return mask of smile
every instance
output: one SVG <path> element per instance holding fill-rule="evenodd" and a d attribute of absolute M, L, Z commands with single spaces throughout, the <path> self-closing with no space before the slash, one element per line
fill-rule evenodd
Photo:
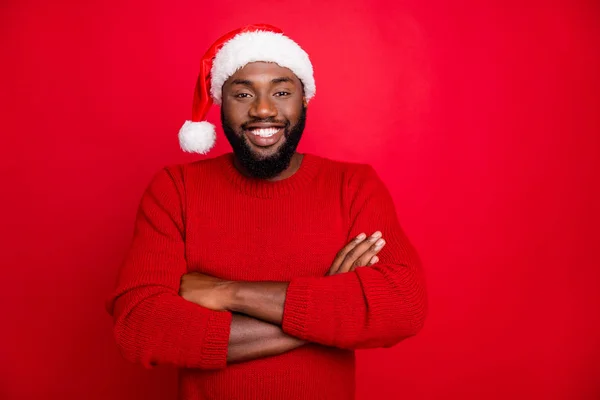
<path fill-rule="evenodd" d="M 246 137 L 254 146 L 264 148 L 269 147 L 281 141 L 281 140 L 284 135 L 285 128 L 281 127 L 272 126 L 270 127 L 251 127 L 246 130 Z"/>
<path fill-rule="evenodd" d="M 280 129 L 278 128 L 259 128 L 255 129 L 251 129 L 250 132 L 255 135 L 260 137 L 267 138 L 272 136 L 276 134 Z"/>

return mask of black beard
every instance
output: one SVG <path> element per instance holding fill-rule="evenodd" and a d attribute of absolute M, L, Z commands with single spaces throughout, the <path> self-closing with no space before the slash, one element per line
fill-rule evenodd
<path fill-rule="evenodd" d="M 290 127 L 289 120 L 284 129 L 285 140 L 276 153 L 265 158 L 260 158 L 252 152 L 250 145 L 245 137 L 235 132 L 234 128 L 228 122 L 224 114 L 223 107 L 221 107 L 221 120 L 224 132 L 231 146 L 236 157 L 242 166 L 251 177 L 261 179 L 271 179 L 277 176 L 288 168 L 292 157 L 295 153 L 303 132 L 306 120 L 306 107 L 303 107 L 297 123 Z M 247 123 L 274 123 L 274 119 L 251 120 Z"/>

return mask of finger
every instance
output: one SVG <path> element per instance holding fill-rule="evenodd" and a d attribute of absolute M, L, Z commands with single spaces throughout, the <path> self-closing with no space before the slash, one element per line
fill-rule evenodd
<path fill-rule="evenodd" d="M 369 265 L 370 260 L 379 253 L 386 243 L 384 239 L 380 238 L 359 257 L 354 263 L 355 265 L 360 267 Z"/>
<path fill-rule="evenodd" d="M 362 268 L 366 266 L 371 266 L 375 264 L 379 261 L 379 258 L 377 256 L 373 256 L 370 261 L 369 261 L 367 265 L 363 266 L 358 266 L 354 267 L 354 266 L 351 268 L 349 272 L 351 272 L 358 268 Z"/>
<path fill-rule="evenodd" d="M 350 268 L 349 272 L 353 271 L 357 268 L 359 268 L 373 265 L 379 261 L 379 257 L 375 255 L 382 249 L 386 242 L 382 239 L 379 239 L 376 243 L 369 248 L 359 259 L 354 262 L 352 267 Z"/>
<path fill-rule="evenodd" d="M 367 260 L 363 261 L 365 257 L 365 253 L 369 252 L 372 257 L 376 252 L 371 251 L 374 247 L 376 242 L 381 240 L 382 233 L 378 231 L 373 233 L 369 238 L 358 245 L 347 254 L 341 266 L 340 267 L 339 272 L 345 272 L 350 271 L 351 267 L 365 266 L 370 257 Z"/>
<path fill-rule="evenodd" d="M 382 235 L 381 232 L 377 231 L 371 235 L 368 239 L 363 241 L 347 253 L 341 265 L 337 272 L 338 273 L 348 272 L 352 266 L 358 266 L 361 264 L 354 264 L 375 242 L 380 239 Z M 375 254 L 373 253 L 371 256 Z"/>
<path fill-rule="evenodd" d="M 371 266 L 375 264 L 379 261 L 379 257 L 377 256 L 373 256 L 370 261 L 369 261 L 365 267 L 367 267 Z M 359 268 L 364 268 L 362 267 L 356 267 Z"/>
<path fill-rule="evenodd" d="M 365 233 L 360 233 L 337 253 L 335 258 L 333 262 L 327 275 L 331 275 L 335 274 L 348 253 L 367 238 Z"/>

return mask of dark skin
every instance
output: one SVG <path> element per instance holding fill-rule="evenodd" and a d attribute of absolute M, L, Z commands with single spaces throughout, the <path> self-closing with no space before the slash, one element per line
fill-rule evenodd
<path fill-rule="evenodd" d="M 283 310 L 288 283 L 282 282 L 255 282 L 229 281 L 196 272 L 184 274 L 181 280 L 180 295 L 187 300 L 216 311 L 230 311 L 234 313 L 231 325 L 227 359 L 229 363 L 239 362 L 281 354 L 301 346 L 307 342 L 285 334 L 281 328 Z M 386 243 L 376 245 L 381 240 L 379 235 L 372 235 L 367 239 L 365 234 L 361 234 L 347 244 L 336 256 L 327 275 L 331 275 L 353 271 L 357 268 L 373 265 L 379 260 L 376 255 Z"/>
<path fill-rule="evenodd" d="M 288 282 L 256 282 L 228 281 L 195 272 L 184 275 L 181 280 L 180 295 L 187 300 L 216 311 L 229 311 L 233 313 L 228 350 L 228 363 L 240 362 L 283 353 L 303 345 L 306 341 L 284 334 L 281 326 Z M 301 82 L 292 71 L 272 63 L 257 62 L 248 64 L 230 77 L 223 87 L 222 98 L 223 112 L 228 122 L 238 135 L 244 136 L 250 145 L 252 153 L 258 158 L 274 155 L 287 138 L 281 131 L 268 140 L 253 137 L 250 128 L 254 127 L 251 121 L 264 120 L 275 121 L 259 126 L 264 128 L 279 127 L 287 123 L 291 125 L 297 123 L 303 107 L 307 105 Z M 351 272 L 356 268 L 370 266 L 378 261 L 376 254 L 386 245 L 379 231 L 368 237 L 363 233 L 351 241 L 336 254 L 327 275 Z M 300 167 L 303 155 L 295 152 L 287 168 L 271 180 L 285 179 L 293 175 Z M 247 175 L 242 165 L 235 160 L 236 169 Z"/>
<path fill-rule="evenodd" d="M 228 121 L 237 132 L 246 137 L 251 145 L 252 152 L 259 157 L 266 157 L 276 153 L 286 139 L 283 134 L 278 135 L 277 143 L 267 146 L 261 146 L 254 143 L 251 134 L 244 129 L 251 121 L 260 119 L 264 120 L 271 119 L 277 121 L 267 126 L 279 126 L 288 121 L 293 125 L 298 122 L 302 107 L 306 107 L 307 103 L 301 82 L 291 70 L 281 67 L 274 63 L 254 62 L 239 70 L 226 81 L 222 90 L 222 107 Z M 292 157 L 289 167 L 271 180 L 275 181 L 285 179 L 293 175 L 300 167 L 303 155 L 296 152 Z M 235 166 L 242 173 L 248 175 L 241 164 L 235 159 Z"/>

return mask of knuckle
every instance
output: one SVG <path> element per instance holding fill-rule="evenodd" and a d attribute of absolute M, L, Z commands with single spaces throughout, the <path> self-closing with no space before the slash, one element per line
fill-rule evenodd
<path fill-rule="evenodd" d="M 358 256 L 357 251 L 356 249 L 352 249 L 354 250 L 349 251 L 346 257 L 349 259 L 354 259 Z"/>
<path fill-rule="evenodd" d="M 351 242 L 349 243 L 343 247 L 341 251 L 343 252 L 347 252 L 351 250 L 356 247 L 355 244 L 356 243 Z"/>
<path fill-rule="evenodd" d="M 341 249 L 337 254 L 338 257 L 342 257 L 346 256 L 351 249 L 345 247 Z"/>

